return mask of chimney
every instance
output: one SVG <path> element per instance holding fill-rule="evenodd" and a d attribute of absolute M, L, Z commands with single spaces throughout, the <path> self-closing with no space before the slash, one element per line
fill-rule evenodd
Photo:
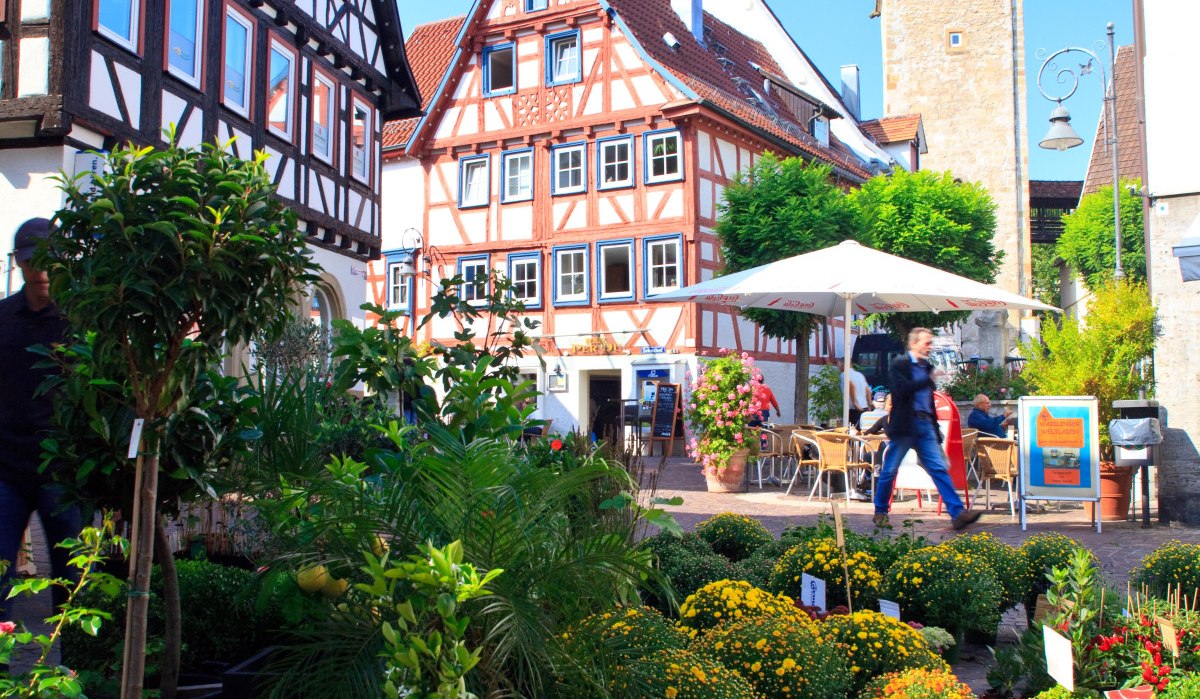
<path fill-rule="evenodd" d="M 860 71 L 856 64 L 841 66 L 841 99 L 856 122 L 861 120 L 859 91 L 860 87 Z"/>
<path fill-rule="evenodd" d="M 705 45 L 704 36 L 703 0 L 671 0 L 671 7 L 679 17 L 700 45 Z"/>

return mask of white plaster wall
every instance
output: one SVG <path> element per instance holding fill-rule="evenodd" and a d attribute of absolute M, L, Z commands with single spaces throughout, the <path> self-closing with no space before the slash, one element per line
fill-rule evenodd
<path fill-rule="evenodd" d="M 381 201 L 387 203 L 381 207 L 382 250 L 396 249 L 401 243 L 401 234 L 410 227 L 420 231 L 424 239 L 425 233 L 422 229 L 425 190 L 424 171 L 419 160 L 406 157 L 384 161 L 382 169 L 381 184 Z"/>
<path fill-rule="evenodd" d="M 1180 2 L 1176 0 L 1145 0 L 1146 54 L 1144 65 L 1147 121 L 1146 140 L 1150 191 L 1156 197 L 1200 192 L 1200 174 L 1197 170 L 1197 162 L 1200 157 L 1200 143 L 1188 136 L 1194 124 L 1195 91 L 1182 86 L 1184 82 L 1200 68 L 1200 59 L 1195 50 L 1195 28 L 1200 25 L 1200 3 Z"/>
<path fill-rule="evenodd" d="M 64 168 L 72 168 L 71 164 L 66 162 L 67 150 L 61 147 L 46 147 L 25 149 L 0 149 L 0 248 L 0 263 L 3 267 L 5 287 L 0 290 L 1 296 L 11 280 L 11 287 L 15 292 L 22 286 L 20 271 L 14 267 L 10 270 L 9 255 L 12 251 L 13 237 L 19 225 L 30 218 L 41 217 L 50 218 L 62 204 L 62 196 L 55 184 L 50 178 Z"/>
<path fill-rule="evenodd" d="M 350 320 L 359 328 L 365 327 L 365 312 L 358 307 L 368 299 L 366 279 L 368 273 L 367 263 L 354 260 L 341 254 L 313 246 L 309 246 L 313 260 L 321 267 L 324 272 L 337 281 L 337 289 L 346 319 Z"/>

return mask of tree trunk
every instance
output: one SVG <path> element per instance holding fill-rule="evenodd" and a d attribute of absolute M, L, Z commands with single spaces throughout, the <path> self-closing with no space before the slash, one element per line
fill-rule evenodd
<path fill-rule="evenodd" d="M 165 626 L 164 653 L 161 666 L 159 686 L 161 699 L 175 699 L 179 677 L 181 654 L 181 604 L 177 570 L 167 536 L 164 519 L 160 516 L 156 519 L 155 534 L 156 553 L 162 573 Z"/>
<path fill-rule="evenodd" d="M 810 357 L 809 353 L 811 330 L 805 330 L 796 341 L 796 368 L 795 379 L 794 422 L 802 424 L 808 424 L 809 390 L 810 386 L 809 371 Z"/>
<path fill-rule="evenodd" d="M 153 548 L 157 494 L 158 468 L 157 440 L 153 440 L 153 446 L 139 451 L 135 475 L 135 494 L 131 538 L 131 558 L 124 653 L 122 669 L 121 699 L 142 699 L 144 682 L 146 633 L 150 576 L 153 559 Z M 149 437 L 143 444 L 152 441 Z"/>

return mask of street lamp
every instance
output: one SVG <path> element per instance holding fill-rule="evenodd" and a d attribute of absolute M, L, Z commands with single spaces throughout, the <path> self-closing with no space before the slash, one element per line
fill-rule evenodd
<path fill-rule="evenodd" d="M 1116 109 L 1115 66 L 1115 49 L 1113 23 L 1107 23 L 1107 45 L 1109 50 L 1108 71 L 1106 76 L 1104 64 L 1095 51 L 1102 51 L 1106 42 L 1097 40 L 1092 50 L 1080 47 L 1066 47 L 1046 56 L 1038 72 L 1038 88 L 1044 98 L 1057 104 L 1050 116 L 1051 127 L 1039 145 L 1043 148 L 1062 151 L 1082 144 L 1083 140 L 1070 125 L 1070 114 L 1062 102 L 1072 96 L 1078 88 L 1081 76 L 1093 74 L 1093 65 L 1099 68 L 1102 85 L 1105 90 L 1103 102 L 1107 104 L 1109 114 L 1105 122 L 1105 143 L 1110 146 L 1112 171 L 1115 250 L 1115 262 L 1114 279 L 1120 280 L 1125 276 L 1121 261 L 1121 232 Z M 1061 56 L 1075 53 L 1087 56 L 1087 62 L 1078 64 L 1078 69 L 1068 66 L 1060 69 L 1055 61 Z M 1043 78 L 1047 72 L 1054 74 L 1056 83 L 1069 86 L 1063 95 L 1049 94 L 1043 84 Z M 1040 48 L 1035 55 L 1041 59 L 1047 52 Z"/>

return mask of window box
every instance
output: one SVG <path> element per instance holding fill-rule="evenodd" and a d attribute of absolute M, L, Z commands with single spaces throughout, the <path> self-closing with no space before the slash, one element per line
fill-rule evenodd
<path fill-rule="evenodd" d="M 515 93 L 516 88 L 516 52 L 515 43 L 510 42 L 484 48 L 482 56 L 483 74 L 483 97 L 489 97 Z"/>
<path fill-rule="evenodd" d="M 633 269 L 634 261 L 633 240 L 599 242 L 596 244 L 598 291 L 598 297 L 601 302 L 612 301 L 627 301 L 635 298 Z"/>
<path fill-rule="evenodd" d="M 181 80 L 195 87 L 199 87 L 201 72 L 201 57 L 203 53 L 203 36 L 205 9 L 204 0 L 170 0 L 166 41 L 167 57 L 167 70 Z"/>
<path fill-rule="evenodd" d="M 643 262 L 644 276 L 644 296 L 648 297 L 682 288 L 684 279 L 682 253 L 682 236 L 676 235 L 651 237 L 644 240 Z"/>
<path fill-rule="evenodd" d="M 580 193 L 587 191 L 587 169 L 586 158 L 587 148 L 586 143 L 557 145 L 551 148 L 552 169 L 551 178 L 551 195 L 560 195 Z"/>
<path fill-rule="evenodd" d="M 683 176 L 682 140 L 679 130 L 650 131 L 643 135 L 645 171 L 644 176 L 646 184 L 682 180 Z"/>
<path fill-rule="evenodd" d="M 507 152 L 502 154 L 501 171 L 501 201 L 505 203 L 531 200 L 533 196 L 533 148 Z"/>
<path fill-rule="evenodd" d="M 542 304 L 541 297 L 541 255 L 535 252 L 511 254 L 508 258 L 508 274 L 512 287 L 512 295 L 514 299 L 522 302 L 526 308 L 540 308 Z"/>
<path fill-rule="evenodd" d="M 490 157 L 485 155 L 460 158 L 459 164 L 460 168 L 459 179 L 459 208 L 466 208 L 488 205 L 490 198 Z"/>
<path fill-rule="evenodd" d="M 254 25 L 251 19 L 231 6 L 227 6 L 225 16 L 222 87 L 222 99 L 225 106 L 247 118 L 250 116 L 250 75 L 252 67 Z"/>
<path fill-rule="evenodd" d="M 486 303 L 489 291 L 489 261 L 487 255 L 458 258 L 458 275 L 462 277 L 463 282 L 459 289 L 459 295 L 461 299 L 474 305 L 482 305 Z"/>
<path fill-rule="evenodd" d="M 597 153 L 597 188 L 601 190 L 634 186 L 633 166 L 633 135 L 598 139 L 596 143 Z"/>
<path fill-rule="evenodd" d="M 548 35 L 545 40 L 546 47 L 545 51 L 546 85 L 551 86 L 568 84 L 580 81 L 582 77 L 580 31 L 576 30 Z"/>
<path fill-rule="evenodd" d="M 553 248 L 554 303 L 559 306 L 580 305 L 587 305 L 590 301 L 588 277 L 587 245 L 577 245 Z"/>

